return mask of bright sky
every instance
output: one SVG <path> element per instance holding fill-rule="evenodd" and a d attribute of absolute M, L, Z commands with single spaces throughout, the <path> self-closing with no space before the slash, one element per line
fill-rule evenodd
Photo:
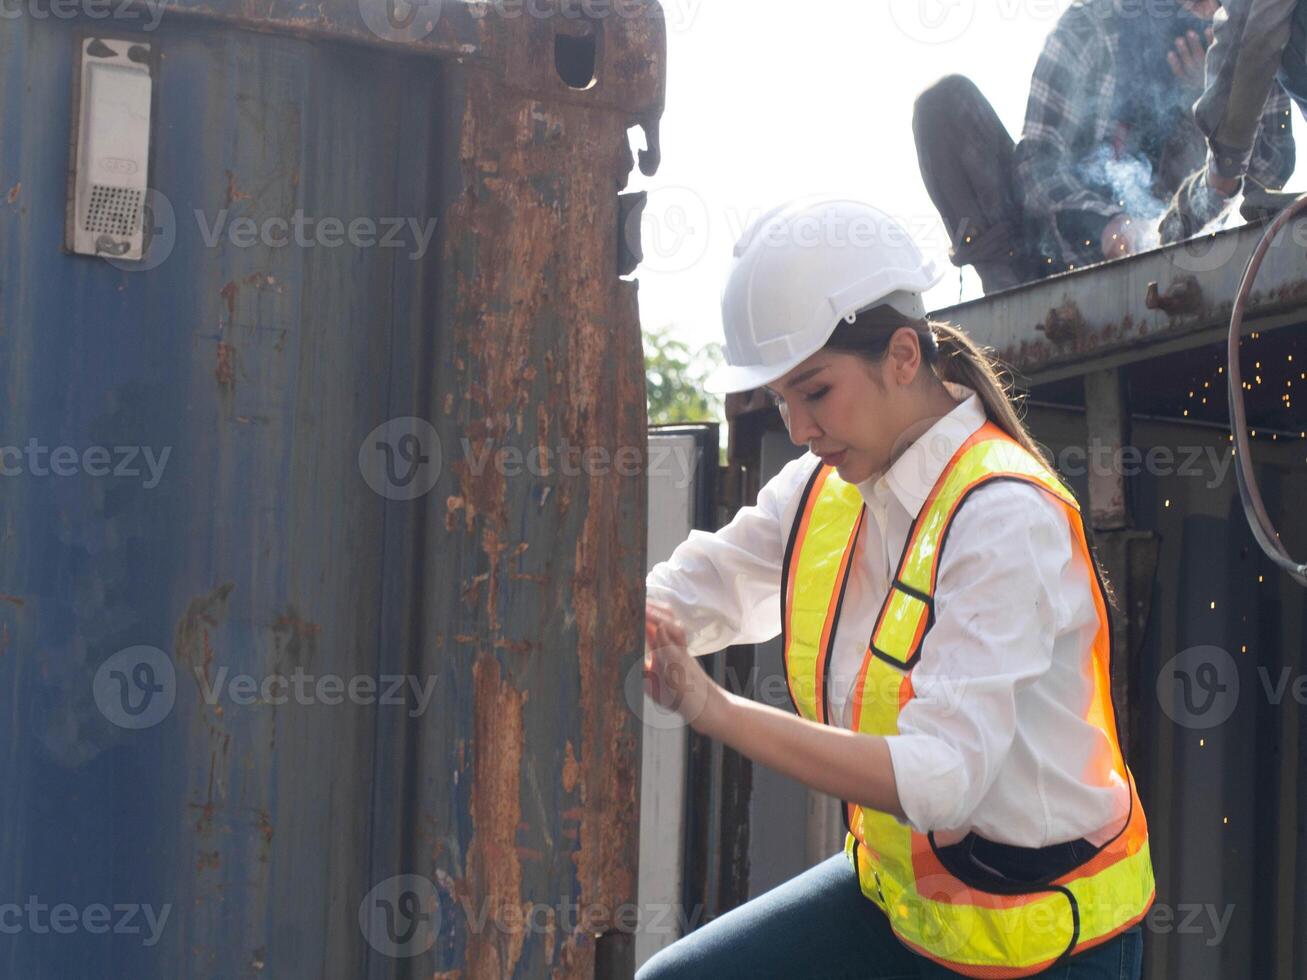
<path fill-rule="evenodd" d="M 987 96 L 1014 138 L 1019 137 L 1030 77 L 1045 37 L 1070 0 L 662 0 L 668 23 L 668 93 L 662 128 L 663 165 L 652 181 L 635 173 L 631 188 L 651 192 L 643 228 L 645 260 L 638 271 L 642 322 L 646 330 L 668 325 L 694 349 L 721 338 L 720 295 L 735 240 L 752 219 L 776 203 L 807 193 L 839 193 L 861 198 L 895 215 L 948 274 L 926 298 L 930 310 L 981 294 L 978 281 L 969 268 L 963 277 L 947 260 L 948 238 L 920 179 L 911 129 L 912 102 L 919 92 L 946 73 L 967 74 Z M 1307 128 L 1296 111 L 1293 120 L 1301 159 L 1307 157 Z M 1304 184 L 1305 167 L 1289 182 L 1292 189 Z"/>

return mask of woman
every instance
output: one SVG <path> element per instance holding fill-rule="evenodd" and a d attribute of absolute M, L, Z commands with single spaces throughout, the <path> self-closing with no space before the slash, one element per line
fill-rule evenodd
<path fill-rule="evenodd" d="M 926 320 L 922 295 L 938 278 L 904 230 L 881 212 L 855 201 L 806 199 L 776 208 L 742 237 L 722 300 L 728 361 L 708 387 L 734 392 L 768 387 L 795 443 L 811 451 L 787 465 L 729 525 L 713 535 L 696 532 L 648 576 L 646 690 L 700 732 L 845 803 L 845 851 L 679 940 L 643 965 L 637 980 L 695 977 L 1139 977 L 1143 918 L 1155 895 L 1144 814 L 1120 751 L 1111 696 L 1109 607 L 1076 503 L 1022 426 L 990 361 L 960 330 Z M 794 715 L 727 693 L 711 681 L 694 657 L 737 643 L 759 643 L 780 634 Z"/>

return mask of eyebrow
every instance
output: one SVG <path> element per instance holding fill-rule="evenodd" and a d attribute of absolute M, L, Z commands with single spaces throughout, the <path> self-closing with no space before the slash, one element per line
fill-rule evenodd
<path fill-rule="evenodd" d="M 822 365 L 809 370 L 792 379 L 790 385 L 796 385 L 825 369 L 826 365 Z M 778 393 L 768 385 L 764 385 L 764 389 L 774 395 Z"/>

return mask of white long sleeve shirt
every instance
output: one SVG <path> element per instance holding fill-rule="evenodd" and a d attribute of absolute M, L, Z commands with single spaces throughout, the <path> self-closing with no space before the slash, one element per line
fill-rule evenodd
<path fill-rule="evenodd" d="M 1030 484 L 1002 480 L 979 488 L 959 507 L 939 562 L 935 620 L 911 675 L 915 694 L 899 714 L 899 734 L 886 737 L 905 821 L 920 833 L 935 831 L 940 845 L 959 839 L 972 830 L 991 841 L 1038 848 L 1084 837 L 1097 846 L 1119 831 L 1129 811 L 1129 788 L 1112 772 L 1110 740 L 1083 719 L 1091 693 L 1090 657 L 1098 622 L 1093 597 L 1093 574 L 1076 549 L 1061 505 Z M 742 508 L 729 525 L 714 533 L 695 531 L 647 576 L 647 594 L 672 606 L 685 627 L 691 653 L 701 656 L 731 645 L 763 642 L 780 635 L 780 588 L 784 552 L 803 486 L 821 460 L 810 452 L 789 463 L 760 490 L 756 505 Z M 958 406 L 923 433 L 887 471 L 857 485 L 868 511 L 832 649 L 830 689 L 832 717 L 848 728 L 851 687 L 912 523 L 949 458 L 986 420 L 982 401 L 969 387 L 946 383 Z"/>

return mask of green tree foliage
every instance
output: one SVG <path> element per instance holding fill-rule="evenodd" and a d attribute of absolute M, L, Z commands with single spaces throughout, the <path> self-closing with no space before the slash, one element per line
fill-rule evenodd
<path fill-rule="evenodd" d="M 644 333 L 648 413 L 650 425 L 696 422 L 724 422 L 724 405 L 721 397 L 704 391 L 702 382 L 723 360 L 721 344 L 709 343 L 695 353 L 686 342 L 673 338 L 669 326 Z"/>

